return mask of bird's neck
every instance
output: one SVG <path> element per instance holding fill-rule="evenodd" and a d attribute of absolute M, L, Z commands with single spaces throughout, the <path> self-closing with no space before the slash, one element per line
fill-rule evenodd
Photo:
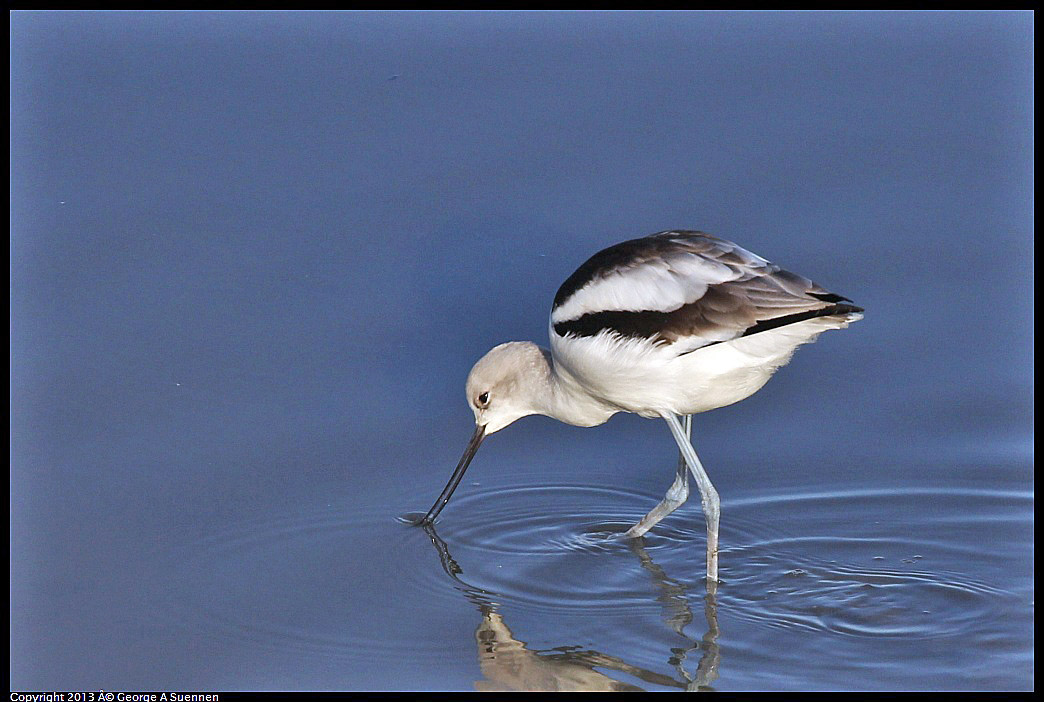
<path fill-rule="evenodd" d="M 543 405 L 540 413 L 571 425 L 589 427 L 602 424 L 619 410 L 592 396 L 581 385 L 559 366 L 555 364 L 550 352 L 541 348 L 547 364 L 546 389 L 541 394 Z"/>

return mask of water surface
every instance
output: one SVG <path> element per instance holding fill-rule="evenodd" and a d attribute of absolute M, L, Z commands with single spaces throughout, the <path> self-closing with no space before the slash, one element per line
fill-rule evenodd
<path fill-rule="evenodd" d="M 622 689 L 809 690 L 1031 689 L 1033 685 L 1032 210 L 1032 14 L 211 14 L 15 13 L 12 17 L 12 232 L 11 689 L 376 690 Z M 664 424 L 623 414 L 591 430 L 528 417 L 488 440 L 433 531 L 399 521 L 433 502 L 473 430 L 462 387 L 468 368 L 493 344 L 519 338 L 546 343 L 547 312 L 558 284 L 600 247 L 667 228 L 699 228 L 732 240 L 865 306 L 866 319 L 804 348 L 753 398 L 695 418 L 694 443 L 721 496 L 721 586 L 708 593 L 698 499 L 635 542 L 619 535 L 660 500 L 672 480 L 677 451 Z"/>

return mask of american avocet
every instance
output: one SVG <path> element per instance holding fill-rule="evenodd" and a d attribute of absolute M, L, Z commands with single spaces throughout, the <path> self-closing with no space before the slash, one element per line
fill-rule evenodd
<path fill-rule="evenodd" d="M 470 370 L 465 389 L 476 419 L 476 428 L 458 465 L 439 498 L 419 523 L 430 525 L 448 501 L 484 438 L 526 415 L 542 414 L 576 426 L 597 426 L 621 410 L 666 421 L 681 453 L 675 480 L 662 501 L 625 534 L 640 537 L 688 499 L 688 471 L 696 480 L 707 525 L 707 574 L 710 582 L 717 582 L 719 497 L 691 444 L 691 415 L 738 402 L 760 389 L 777 369 L 788 362 L 798 345 L 812 341 L 825 330 L 843 328 L 862 318 L 862 309 L 804 277 L 788 272 L 731 242 L 697 231 L 666 231 L 605 248 L 581 265 L 557 290 L 550 316 L 550 352 L 530 342 L 509 342 L 493 348 Z"/>

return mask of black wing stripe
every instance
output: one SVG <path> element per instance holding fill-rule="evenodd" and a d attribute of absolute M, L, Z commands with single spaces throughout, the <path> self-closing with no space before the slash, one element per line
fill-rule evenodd
<path fill-rule="evenodd" d="M 650 339 L 659 335 L 661 341 L 666 341 L 662 334 L 669 328 L 672 315 L 677 314 L 677 310 L 673 312 L 645 311 L 638 312 L 628 311 L 607 311 L 586 314 L 576 319 L 554 324 L 554 330 L 560 336 L 571 334 L 583 337 L 595 336 L 603 331 L 611 331 L 626 337 Z"/>
<path fill-rule="evenodd" d="M 747 336 L 818 317 L 863 312 L 863 308 L 849 304 L 835 304 L 828 307 L 797 313 L 760 321 L 745 330 L 740 336 Z"/>
<path fill-rule="evenodd" d="M 657 343 L 672 343 L 681 337 L 698 334 L 703 322 L 714 323 L 696 307 L 706 302 L 702 301 L 670 312 L 650 311 L 608 311 L 587 314 L 577 319 L 556 323 L 553 328 L 558 335 L 564 337 L 571 334 L 583 337 L 595 336 L 604 331 L 614 332 L 624 337 L 644 339 L 656 339 Z M 848 304 L 835 304 L 830 306 L 757 321 L 730 338 L 747 336 L 818 317 L 863 312 L 862 308 Z M 709 345 L 732 339 L 710 340 Z"/>

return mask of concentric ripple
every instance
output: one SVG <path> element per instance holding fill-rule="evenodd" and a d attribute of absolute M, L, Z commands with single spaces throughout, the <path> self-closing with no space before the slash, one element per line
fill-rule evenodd
<path fill-rule="evenodd" d="M 695 620 L 696 627 L 685 635 L 699 637 L 712 625 L 704 621 L 705 531 L 697 499 L 668 518 L 641 540 L 626 539 L 621 534 L 657 502 L 660 497 L 604 487 L 530 484 L 488 490 L 473 485 L 444 512 L 433 532 L 411 526 L 382 511 L 336 508 L 244 524 L 166 553 L 156 568 L 178 572 L 178 584 L 158 585 L 153 599 L 174 625 L 268 649 L 371 663 L 408 652 L 411 658 L 438 661 L 446 642 L 435 633 L 452 620 L 479 621 L 479 612 L 508 606 L 514 621 L 547 628 L 593 619 L 622 633 L 635 620 L 664 624 L 664 613 L 671 610 L 670 630 Z M 1010 562 L 982 548 L 983 538 L 1029 538 L 1019 525 L 1032 524 L 1032 498 L 1025 494 L 924 491 L 784 495 L 722 502 L 721 577 L 716 606 L 724 631 L 739 620 L 756 627 L 812 631 L 836 636 L 918 638 L 995 633 L 991 622 L 1032 612 L 1032 571 L 1011 573 Z M 969 553 L 976 553 L 976 576 L 968 575 Z M 965 508 L 970 499 L 979 507 L 973 514 Z M 569 634 L 547 640 L 572 641 Z M 994 530 L 984 537 L 983 523 Z"/>
<path fill-rule="evenodd" d="M 806 629 L 853 636 L 919 638 L 953 636 L 991 628 L 998 617 L 1025 615 L 1030 605 L 1029 589 L 1020 594 L 1009 565 L 985 546 L 984 521 L 1003 531 L 1004 522 L 1031 524 L 1032 498 L 1025 494 L 996 492 L 909 490 L 899 494 L 880 491 L 796 495 L 737 502 L 728 513 L 737 529 L 720 552 L 726 586 L 722 602 L 731 615 L 773 627 Z M 996 572 L 996 580 L 988 581 L 957 569 L 967 565 L 970 553 L 978 560 L 979 572 Z M 772 530 L 762 527 L 768 515 L 773 516 Z M 978 506 L 974 513 L 967 510 L 969 500 Z M 758 523 L 745 519 L 756 511 Z"/>
<path fill-rule="evenodd" d="M 519 605 L 530 611 L 578 612 L 597 609 L 605 616 L 625 616 L 629 611 L 650 606 L 646 584 L 634 577 L 633 568 L 637 563 L 628 541 L 621 536 L 641 514 L 643 506 L 656 498 L 610 488 L 564 484 L 560 485 L 524 485 L 493 489 L 474 488 L 454 500 L 452 511 L 444 512 L 436 527 L 436 536 L 442 541 L 461 570 L 460 581 L 474 591 L 495 593 L 495 602 Z M 413 585 L 419 590 L 430 590 L 435 572 L 414 571 L 418 579 Z M 610 511 L 620 519 L 606 519 Z"/>
<path fill-rule="evenodd" d="M 877 491 L 800 494 L 724 502 L 722 509 L 720 565 L 723 584 L 718 593 L 722 613 L 774 628 L 796 628 L 851 636 L 925 638 L 965 634 L 991 618 L 1027 604 L 1027 597 L 1002 588 L 1006 580 L 987 581 L 960 571 L 977 542 L 983 520 L 997 524 L 1031 518 L 1032 500 L 1022 493 L 907 491 L 900 493 Z M 688 504 L 640 540 L 643 559 L 622 533 L 656 502 L 657 498 L 615 489 L 565 485 L 523 485 L 493 490 L 471 489 L 437 528 L 471 585 L 532 609 L 558 613 L 594 609 L 611 618 L 654 608 L 656 598 L 642 565 L 645 556 L 690 593 L 704 592 L 705 527 L 697 506 Z M 1004 566 L 979 547 L 983 567 L 1004 576 Z M 966 510 L 969 498 L 980 507 L 974 515 Z"/>

